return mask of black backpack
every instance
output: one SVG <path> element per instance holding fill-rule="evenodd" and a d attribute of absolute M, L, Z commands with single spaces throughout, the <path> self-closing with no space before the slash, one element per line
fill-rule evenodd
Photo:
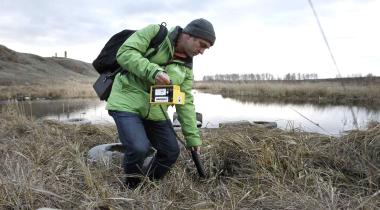
<path fill-rule="evenodd" d="M 113 81 L 117 73 L 121 71 L 127 71 L 126 69 L 122 69 L 116 60 L 116 55 L 118 50 L 121 46 L 136 30 L 132 30 L 126 29 L 112 36 L 108 42 L 105 45 L 97 57 L 92 64 L 95 69 L 100 75 L 97 80 L 93 85 L 95 91 L 100 99 L 101 100 L 107 100 L 110 94 L 112 87 Z M 148 49 L 154 48 L 154 51 L 147 56 L 148 59 L 157 53 L 158 47 L 163 41 L 167 35 L 168 31 L 166 27 L 166 23 L 161 23 L 160 28 L 158 32 L 155 36 L 150 42 Z"/>

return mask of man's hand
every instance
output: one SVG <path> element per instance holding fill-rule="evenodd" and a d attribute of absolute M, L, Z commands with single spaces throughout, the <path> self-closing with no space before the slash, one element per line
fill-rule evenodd
<path fill-rule="evenodd" d="M 161 71 L 157 73 L 155 77 L 155 84 L 158 85 L 169 85 L 170 83 L 170 79 L 169 77 L 165 72 Z"/>

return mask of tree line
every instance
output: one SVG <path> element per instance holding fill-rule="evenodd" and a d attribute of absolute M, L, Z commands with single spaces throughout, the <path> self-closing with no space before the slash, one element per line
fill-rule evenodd
<path fill-rule="evenodd" d="M 255 74 L 251 73 L 252 74 L 225 74 L 207 75 L 203 77 L 203 81 L 256 81 L 277 80 L 311 80 L 318 79 L 318 75 L 315 73 L 308 73 L 304 74 L 298 73 L 288 73 L 282 78 L 277 76 L 277 77 L 273 76 L 272 74 L 268 73 Z"/>

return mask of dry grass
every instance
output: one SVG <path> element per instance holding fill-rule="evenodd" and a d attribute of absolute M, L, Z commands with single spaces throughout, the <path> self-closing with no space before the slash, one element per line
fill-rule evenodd
<path fill-rule="evenodd" d="M 116 139 L 115 127 L 92 125 L 66 125 L 51 121 L 39 121 L 27 119 L 15 109 L 8 107 L 8 110 L 2 110 L 0 120 L 0 156 L 2 164 L 0 166 L 0 209 L 35 209 L 39 207 L 50 207 L 68 209 L 245 209 L 375 209 L 380 207 L 380 125 L 374 122 L 367 131 L 354 131 L 338 138 L 299 132 L 287 132 L 279 130 L 269 130 L 257 127 L 248 127 L 201 130 L 204 143 L 202 158 L 209 177 L 204 180 L 200 180 L 186 152 L 182 152 L 179 160 L 169 175 L 159 182 L 151 182 L 147 180 L 144 184 L 135 190 L 125 189 L 122 184 L 123 172 L 119 162 L 110 165 L 88 164 L 86 160 L 86 152 L 95 145 L 112 142 Z"/>
<path fill-rule="evenodd" d="M 237 82 L 199 82 L 195 83 L 195 88 L 206 92 L 217 93 L 221 94 L 226 97 L 236 98 L 246 100 L 253 100 L 268 101 L 299 102 L 301 103 L 306 102 L 326 104 L 355 104 L 378 105 L 380 104 L 380 83 L 374 82 L 364 84 L 354 83 L 348 83 L 343 86 L 340 82 L 325 82 L 296 82 L 292 83 L 280 82 L 249 82 L 251 83 Z"/>
<path fill-rule="evenodd" d="M 81 82 L 60 82 L 62 83 L 54 82 L 48 82 L 45 84 L 22 85 L 8 86 L 0 86 L 0 100 L 4 100 L 13 99 L 20 97 L 25 98 L 23 97 L 28 97 L 33 100 L 39 98 L 55 99 L 64 98 L 83 98 L 96 97 L 96 94 L 92 88 L 93 81 L 83 81 Z"/>

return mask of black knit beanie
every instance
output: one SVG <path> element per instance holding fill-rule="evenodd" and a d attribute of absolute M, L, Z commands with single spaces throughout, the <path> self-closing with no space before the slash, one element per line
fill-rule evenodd
<path fill-rule="evenodd" d="M 183 29 L 183 33 L 184 32 L 195 37 L 203 39 L 211 44 L 211 47 L 214 43 L 216 38 L 215 36 L 215 32 L 212 24 L 208 21 L 202 18 L 200 18 L 192 21 Z"/>

